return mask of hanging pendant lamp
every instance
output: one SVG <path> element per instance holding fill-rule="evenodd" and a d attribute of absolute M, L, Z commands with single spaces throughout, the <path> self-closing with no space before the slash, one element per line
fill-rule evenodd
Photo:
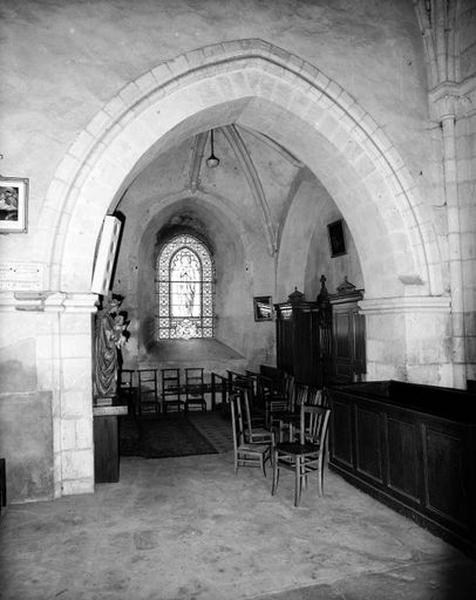
<path fill-rule="evenodd" d="M 209 168 L 214 168 L 218 166 L 220 162 L 220 161 L 214 154 L 214 131 L 212 128 L 210 131 L 210 139 L 211 153 L 209 157 L 207 158 L 206 163 Z"/>

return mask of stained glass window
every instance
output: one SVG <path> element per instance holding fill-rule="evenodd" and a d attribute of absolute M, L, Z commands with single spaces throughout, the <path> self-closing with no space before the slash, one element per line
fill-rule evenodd
<path fill-rule="evenodd" d="M 195 237 L 189 234 L 182 234 L 173 238 L 164 245 L 157 259 L 156 272 L 156 287 L 158 302 L 158 313 L 156 321 L 157 336 L 159 340 L 170 339 L 213 338 L 213 304 L 214 282 L 214 267 L 211 255 L 207 247 Z"/>

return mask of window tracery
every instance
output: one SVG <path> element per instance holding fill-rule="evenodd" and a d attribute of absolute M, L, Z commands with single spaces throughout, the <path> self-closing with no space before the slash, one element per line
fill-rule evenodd
<path fill-rule="evenodd" d="M 157 330 L 157 340 L 172 339 L 213 338 L 213 319 L 214 267 L 212 257 L 207 247 L 195 237 L 189 234 L 182 234 L 173 238 L 163 246 L 157 260 L 156 277 L 156 285 L 158 305 Z"/>

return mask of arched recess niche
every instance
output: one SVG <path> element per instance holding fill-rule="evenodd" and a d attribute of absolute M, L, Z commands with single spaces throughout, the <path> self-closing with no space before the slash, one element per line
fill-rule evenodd
<path fill-rule="evenodd" d="M 214 257 L 216 278 L 215 297 L 215 339 L 240 354 L 249 352 L 246 345 L 254 343 L 246 334 L 251 316 L 250 306 L 254 282 L 252 273 L 245 267 L 250 261 L 247 255 L 252 247 L 250 232 L 252 227 L 247 226 L 246 219 L 241 219 L 233 206 L 224 198 L 215 194 L 197 192 L 192 199 L 175 194 L 164 197 L 155 197 L 142 202 L 135 217 L 136 228 L 124 236 L 117 268 L 118 278 L 127 281 L 127 290 L 118 290 L 126 292 L 127 306 L 138 323 L 137 348 L 129 349 L 129 354 L 137 353 L 132 359 L 140 363 L 148 360 L 148 355 L 156 352 L 158 348 L 155 338 L 154 316 L 156 312 L 155 275 L 156 261 L 161 245 L 174 234 L 181 232 L 192 233 L 207 244 Z M 160 355 L 164 361 L 173 342 L 161 342 Z M 215 352 L 208 343 L 207 353 L 212 356 Z M 265 246 L 262 241 L 261 254 L 265 253 Z M 177 348 L 171 352 L 177 356 Z"/>
<path fill-rule="evenodd" d="M 352 236 L 344 220 L 343 225 L 345 234 L 346 254 L 335 258 L 331 257 L 327 225 L 343 217 L 325 187 L 306 170 L 301 178 L 289 203 L 279 234 L 279 252 L 277 266 L 277 297 L 284 299 L 292 292 L 295 286 L 305 293 L 306 300 L 315 300 L 320 290 L 321 283 L 320 278 L 324 274 L 329 293 L 333 293 L 346 277 L 359 288 L 364 288 L 363 275 L 358 253 Z"/>

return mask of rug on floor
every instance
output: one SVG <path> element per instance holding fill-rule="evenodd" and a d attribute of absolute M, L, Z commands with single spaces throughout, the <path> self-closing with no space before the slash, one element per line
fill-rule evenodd
<path fill-rule="evenodd" d="M 190 420 L 183 415 L 169 415 L 156 418 L 140 418 L 124 417 L 120 419 L 119 428 L 119 443 L 121 456 L 141 456 L 147 458 L 160 458 L 207 454 L 218 454 L 216 448 L 198 431 Z"/>

